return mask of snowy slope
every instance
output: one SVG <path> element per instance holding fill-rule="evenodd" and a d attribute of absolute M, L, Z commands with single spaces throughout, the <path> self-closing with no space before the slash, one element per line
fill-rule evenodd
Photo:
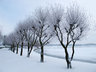
<path fill-rule="evenodd" d="M 13 53 L 7 49 L 6 48 L 4 49 L 0 49 L 0 72 L 96 72 L 96 64 L 87 63 L 81 62 L 76 62 L 74 61 L 72 62 L 73 68 L 68 70 L 66 67 L 66 63 L 65 60 L 61 59 L 53 58 L 54 57 L 45 56 L 45 61 L 44 63 L 40 63 L 39 58 L 40 60 L 39 54 L 35 52 L 33 52 L 30 58 L 27 58 L 26 56 L 26 52 L 22 57 L 14 53 Z"/>

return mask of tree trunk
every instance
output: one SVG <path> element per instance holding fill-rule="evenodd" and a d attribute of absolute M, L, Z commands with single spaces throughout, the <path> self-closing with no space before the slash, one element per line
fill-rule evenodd
<path fill-rule="evenodd" d="M 15 54 L 15 47 L 13 43 L 13 51 Z"/>
<path fill-rule="evenodd" d="M 23 54 L 23 43 L 22 41 L 21 47 L 21 51 L 20 56 L 24 55 Z"/>
<path fill-rule="evenodd" d="M 74 47 L 76 42 L 73 42 L 72 48 L 72 52 L 71 61 L 73 60 L 74 52 L 75 52 Z"/>
<path fill-rule="evenodd" d="M 39 39 L 41 50 L 41 54 L 40 55 L 41 57 L 40 62 L 42 62 L 43 64 L 44 60 L 44 51 L 43 44 L 41 40 L 41 36 Z"/>
<path fill-rule="evenodd" d="M 71 63 L 71 61 L 69 59 L 69 55 L 67 49 L 67 45 L 66 48 L 62 42 L 60 42 L 63 48 L 64 48 L 65 54 L 65 59 L 67 63 L 67 68 L 69 68 L 67 69 L 72 68 Z"/>
<path fill-rule="evenodd" d="M 32 51 L 33 47 L 33 46 L 31 46 L 31 48 L 28 52 L 27 58 L 28 56 L 29 58 Z"/>
<path fill-rule="evenodd" d="M 10 49 L 12 52 L 12 46 L 11 44 L 11 49 Z"/>
<path fill-rule="evenodd" d="M 44 53 L 43 44 L 41 47 L 41 62 L 44 62 Z"/>
<path fill-rule="evenodd" d="M 68 69 L 71 68 L 71 62 L 69 60 L 69 55 L 67 49 L 68 48 L 64 48 L 65 52 L 65 58 L 67 63 L 67 67 Z"/>
<path fill-rule="evenodd" d="M 29 51 L 30 45 L 28 41 L 28 53 Z"/>
<path fill-rule="evenodd" d="M 18 54 L 19 43 L 18 45 L 17 43 L 17 47 L 16 54 Z"/>

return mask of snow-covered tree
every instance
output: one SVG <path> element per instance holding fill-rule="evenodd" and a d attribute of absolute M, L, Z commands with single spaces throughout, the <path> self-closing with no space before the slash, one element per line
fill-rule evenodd
<path fill-rule="evenodd" d="M 52 8 L 51 14 L 51 18 L 50 21 L 53 25 L 53 28 L 58 39 L 61 45 L 64 49 L 65 53 L 65 57 L 67 64 L 67 68 L 71 68 L 72 66 L 71 67 L 71 62 L 73 58 L 74 52 L 74 47 L 77 40 L 81 39 L 81 37 L 83 37 L 86 32 L 85 32 L 87 28 L 87 25 L 86 18 L 85 14 L 80 11 L 79 8 L 74 8 L 74 6 L 71 7 L 66 9 L 68 10 L 65 12 L 64 13 L 64 9 L 62 7 L 58 7 Z M 72 48 L 72 54 L 71 59 L 70 61 L 68 50 L 67 50 L 70 43 L 73 43 Z"/>
<path fill-rule="evenodd" d="M 32 53 L 33 45 L 34 47 L 37 41 L 37 37 L 36 32 L 37 32 L 36 25 L 34 21 L 30 16 L 26 21 L 25 23 L 26 25 L 26 29 L 27 27 L 25 34 L 25 38 L 27 42 L 28 49 L 28 53 L 27 57 L 30 57 L 31 51 Z"/>
<path fill-rule="evenodd" d="M 23 49 L 25 38 L 25 34 L 27 30 L 26 25 L 24 25 L 24 22 L 23 22 L 19 23 L 19 24 L 17 28 L 16 32 L 20 37 L 20 41 L 21 49 L 20 56 L 24 55 L 23 54 Z"/>
<path fill-rule="evenodd" d="M 20 43 L 20 35 L 16 32 L 14 32 L 15 40 L 16 52 L 16 54 L 18 54 L 18 50 Z"/>
<path fill-rule="evenodd" d="M 88 28 L 89 24 L 88 26 L 88 21 L 85 13 L 80 10 L 79 6 L 75 5 L 72 5 L 74 6 L 69 6 L 71 7 L 67 8 L 66 17 L 66 24 L 64 28 L 67 34 L 69 34 L 70 38 L 70 41 L 72 41 L 72 52 L 71 61 L 72 61 L 74 54 L 74 49 L 75 43 L 79 40 L 83 38 L 81 37 L 83 37 L 87 34 Z M 66 25 L 67 25 L 67 26 L 66 27 Z"/>
<path fill-rule="evenodd" d="M 53 35 L 54 34 L 50 24 L 48 23 L 48 19 L 49 13 L 47 9 L 38 8 L 40 9 L 36 10 L 36 12 L 35 17 L 36 15 L 35 19 L 36 27 L 37 32 L 36 33 L 38 37 L 39 45 L 40 43 L 41 53 L 41 62 L 44 62 L 44 46 L 49 43 L 49 42 L 51 39 Z"/>
<path fill-rule="evenodd" d="M 10 45 L 11 47 L 11 51 L 15 52 L 15 37 L 14 33 L 9 34 L 6 38 L 6 45 Z"/>

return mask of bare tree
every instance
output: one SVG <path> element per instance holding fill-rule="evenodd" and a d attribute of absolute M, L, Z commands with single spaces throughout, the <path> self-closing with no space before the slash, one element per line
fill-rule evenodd
<path fill-rule="evenodd" d="M 15 38 L 15 44 L 17 48 L 16 49 L 16 54 L 18 54 L 18 50 L 20 42 L 20 35 L 16 32 L 14 32 Z"/>
<path fill-rule="evenodd" d="M 29 18 L 27 19 L 23 22 L 23 34 L 26 42 L 27 42 L 28 47 L 28 51 L 29 53 L 30 43 L 31 35 L 30 31 L 31 33 L 30 27 L 30 23 Z"/>
<path fill-rule="evenodd" d="M 68 8 L 66 13 L 65 14 L 62 8 L 60 7 L 55 7 L 57 8 L 53 8 L 52 11 L 54 13 L 50 13 L 52 14 L 51 17 L 52 17 L 51 22 L 53 25 L 53 27 L 55 31 L 55 33 L 60 43 L 64 49 L 65 51 L 65 57 L 67 64 L 67 68 L 71 68 L 72 66 L 71 67 L 71 62 L 73 58 L 74 52 L 74 48 L 76 41 L 80 39 L 83 35 L 83 32 L 84 34 L 87 26 L 86 25 L 86 18 L 84 14 L 79 11 L 79 7 L 78 10 L 76 7 L 75 10 L 74 8 L 71 7 L 69 10 Z M 72 54 L 71 59 L 70 61 L 68 50 L 67 51 L 69 44 L 72 42 L 73 43 L 72 48 L 73 53 L 72 51 Z M 75 11 L 71 11 L 73 10 L 74 9 L 74 10 Z"/>
<path fill-rule="evenodd" d="M 11 34 L 7 36 L 6 40 L 6 44 L 11 46 L 11 51 L 15 52 L 15 36 L 12 32 Z"/>
<path fill-rule="evenodd" d="M 9 36 L 4 36 L 3 44 L 6 45 L 10 46 L 11 48 L 10 47 L 11 51 L 15 52 L 16 49 L 16 54 L 18 54 L 18 50 L 20 41 L 20 36 L 16 34 L 18 33 L 14 32 L 8 35 Z M 18 48 L 15 48 L 16 47 Z"/>
<path fill-rule="evenodd" d="M 25 37 L 28 44 L 27 43 L 28 47 L 28 53 L 27 57 L 30 57 L 30 55 L 32 51 L 33 47 L 35 44 L 37 40 L 36 29 L 34 20 L 30 17 L 30 19 L 29 17 L 26 21 L 26 25 L 27 29 L 25 33 Z"/>
<path fill-rule="evenodd" d="M 49 43 L 49 42 L 51 39 L 53 35 L 53 34 L 50 24 L 48 22 L 48 15 L 49 13 L 47 9 L 41 9 L 41 8 L 37 10 L 36 13 L 36 19 L 35 17 L 36 21 L 36 25 L 37 33 L 36 33 L 38 37 L 38 39 L 41 49 L 41 62 L 44 62 L 44 46 Z"/>
<path fill-rule="evenodd" d="M 17 35 L 18 33 L 20 37 L 21 49 L 20 56 L 24 55 L 23 54 L 23 49 L 25 37 L 25 35 L 26 29 L 27 31 L 25 24 L 24 26 L 24 22 L 23 22 L 19 24 L 16 31 L 17 31 Z"/>
<path fill-rule="evenodd" d="M 84 12 L 80 11 L 80 8 L 76 5 L 72 5 L 74 6 L 70 6 L 68 9 L 67 7 L 66 20 L 67 25 L 69 28 L 64 27 L 67 34 L 68 32 L 70 36 L 70 38 L 73 44 L 72 45 L 72 52 L 71 61 L 72 61 L 74 54 L 75 50 L 74 52 L 74 48 L 76 41 L 80 40 L 83 36 L 84 38 L 85 33 L 86 34 L 88 27 L 88 23 L 87 18 Z"/>
<path fill-rule="evenodd" d="M 68 46 L 71 42 L 70 40 L 69 42 L 69 34 L 66 35 L 66 40 L 63 38 L 65 38 L 64 35 L 65 37 L 64 29 L 62 28 L 65 24 L 64 25 L 63 20 L 66 21 L 63 19 L 64 13 L 64 12 L 63 8 L 59 7 L 54 7 L 56 8 L 52 8 L 51 18 L 52 17 L 50 20 L 52 21 L 50 21 L 53 25 L 54 31 L 62 47 L 63 47 L 65 51 L 64 54 L 65 52 L 65 57 L 67 64 L 67 68 L 69 68 L 69 64 L 70 64 L 68 52 L 67 50 Z"/>

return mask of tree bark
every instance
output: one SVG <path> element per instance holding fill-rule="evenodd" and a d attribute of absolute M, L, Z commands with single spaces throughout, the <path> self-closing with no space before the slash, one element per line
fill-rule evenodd
<path fill-rule="evenodd" d="M 19 43 L 18 45 L 17 43 L 17 47 L 16 54 L 18 54 Z"/>
<path fill-rule="evenodd" d="M 67 49 L 68 48 L 64 48 L 65 52 L 65 58 L 67 63 L 67 67 L 68 69 L 71 68 L 71 62 L 69 60 L 69 55 Z"/>
<path fill-rule="evenodd" d="M 41 62 L 44 62 L 44 53 L 43 44 L 41 47 Z"/>
<path fill-rule="evenodd" d="M 29 51 L 30 45 L 28 41 L 28 53 Z"/>
<path fill-rule="evenodd" d="M 29 58 L 32 51 L 33 47 L 33 46 L 31 46 L 31 48 L 28 52 L 27 58 L 28 56 Z"/>
<path fill-rule="evenodd" d="M 69 55 L 67 49 L 67 45 L 66 48 L 62 42 L 60 42 L 63 48 L 64 48 L 65 54 L 65 59 L 67 63 L 67 68 L 69 68 L 67 69 L 72 68 L 71 63 L 71 61 L 69 59 Z"/>
<path fill-rule="evenodd" d="M 15 48 L 14 43 L 12 47 L 13 47 L 13 53 L 15 53 Z"/>
<path fill-rule="evenodd" d="M 12 49 L 12 44 L 10 49 L 12 52 L 13 47 Z"/>
<path fill-rule="evenodd" d="M 24 55 L 23 54 L 23 43 L 22 41 L 21 47 L 21 51 L 20 56 Z"/>
<path fill-rule="evenodd" d="M 40 62 L 42 62 L 43 64 L 44 60 L 44 51 L 43 44 L 41 40 L 41 36 L 39 39 L 41 50 L 41 54 L 40 55 L 41 57 Z"/>
<path fill-rule="evenodd" d="M 72 49 L 72 53 L 71 60 L 72 62 L 73 58 L 75 52 L 74 47 L 76 42 L 73 42 Z"/>

